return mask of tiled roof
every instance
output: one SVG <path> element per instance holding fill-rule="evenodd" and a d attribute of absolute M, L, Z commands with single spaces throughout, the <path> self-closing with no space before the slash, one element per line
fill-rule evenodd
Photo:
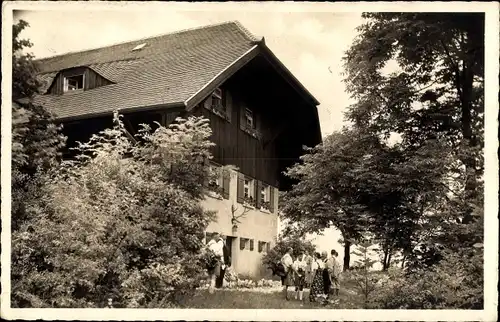
<path fill-rule="evenodd" d="M 66 54 L 38 60 L 39 76 L 46 84 L 45 91 L 59 71 L 72 67 L 87 66 L 116 84 L 108 85 L 68 95 L 39 95 L 35 100 L 50 109 L 60 118 L 69 118 L 87 115 L 108 113 L 116 109 L 130 109 L 151 106 L 181 104 L 206 85 L 218 74 L 251 49 L 258 40 L 237 22 L 229 22 L 198 28 L 91 50 Z M 141 50 L 133 51 L 133 48 L 143 43 L 147 43 Z"/>

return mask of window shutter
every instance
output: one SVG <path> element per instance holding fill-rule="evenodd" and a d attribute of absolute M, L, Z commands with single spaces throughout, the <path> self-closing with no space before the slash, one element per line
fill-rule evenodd
<path fill-rule="evenodd" d="M 261 197 L 261 193 L 260 193 L 262 185 L 262 182 L 259 180 L 255 180 L 255 197 L 256 205 L 255 205 L 257 209 L 260 209 L 261 201 L 262 203 Z"/>
<path fill-rule="evenodd" d="M 244 197 L 244 178 L 243 174 L 239 173 L 238 174 L 237 193 L 237 202 L 239 203 L 243 203 Z"/>
<path fill-rule="evenodd" d="M 269 186 L 270 199 L 269 202 L 270 208 L 269 210 L 273 213 L 274 213 L 275 205 L 275 187 Z"/>
<path fill-rule="evenodd" d="M 252 239 L 250 239 L 250 251 L 253 251 L 254 249 L 254 240 Z"/>
<path fill-rule="evenodd" d="M 223 190 L 223 196 L 225 199 L 229 199 L 230 192 L 229 194 L 230 186 L 230 175 L 229 170 L 223 170 L 223 184 L 222 182 Z"/>
<path fill-rule="evenodd" d="M 240 238 L 240 250 L 243 250 L 245 248 L 245 244 L 246 242 L 245 238 Z"/>

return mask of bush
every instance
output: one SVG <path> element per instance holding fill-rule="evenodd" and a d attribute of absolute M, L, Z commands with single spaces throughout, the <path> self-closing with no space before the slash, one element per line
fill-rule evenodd
<path fill-rule="evenodd" d="M 178 295 L 192 290 L 197 287 L 204 270 L 202 254 L 204 231 L 214 213 L 202 210 L 200 203 L 203 197 L 202 185 L 209 172 L 204 160 L 211 157 L 208 150 L 211 145 L 208 139 L 211 134 L 207 119 L 194 118 L 178 119 L 178 123 L 167 128 L 161 127 L 152 134 L 147 127 L 140 134 L 143 144 L 133 145 L 127 140 L 121 123 L 117 117 L 115 128 L 106 130 L 80 146 L 77 160 L 65 162 L 50 175 L 44 178 L 39 193 L 38 203 L 29 204 L 27 220 L 12 235 L 12 306 L 17 307 L 105 307 L 111 297 L 116 307 L 134 307 L 171 306 Z"/>
<path fill-rule="evenodd" d="M 310 241 L 306 241 L 297 237 L 285 237 L 278 240 L 277 244 L 268 252 L 263 256 L 262 261 L 263 265 L 273 271 L 273 276 L 277 270 L 277 265 L 290 246 L 293 250 L 292 256 L 295 258 L 302 252 L 308 252 L 311 256 L 315 250 L 314 245 Z"/>
<path fill-rule="evenodd" d="M 400 271 L 390 270 L 389 276 L 379 286 L 371 299 L 371 305 L 377 308 L 386 309 L 483 309 L 483 265 L 482 254 L 471 252 L 458 254 L 448 253 L 440 263 L 428 269 L 405 274 Z"/>

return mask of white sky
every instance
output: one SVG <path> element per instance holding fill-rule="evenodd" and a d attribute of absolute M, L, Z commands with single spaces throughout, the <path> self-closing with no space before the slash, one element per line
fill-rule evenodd
<path fill-rule="evenodd" d="M 237 20 L 258 37 L 264 36 L 268 46 L 309 91 L 322 103 L 318 108 L 323 137 L 343 126 L 343 111 L 351 103 L 342 80 L 342 57 L 351 44 L 356 33 L 355 28 L 363 22 L 359 13 L 294 12 L 232 11 L 176 11 L 158 10 L 153 11 L 144 10 L 138 11 L 91 11 L 85 10 L 73 11 L 27 11 L 15 12 L 14 19 L 24 19 L 31 25 L 20 36 L 29 39 L 34 45 L 30 51 L 38 58 L 107 45 L 204 25 L 233 20 Z M 343 249 L 337 242 L 341 234 L 333 229 L 328 229 L 324 234 L 311 236 L 320 251 L 329 251 L 334 247 L 339 253 L 339 258 L 343 258 Z"/>

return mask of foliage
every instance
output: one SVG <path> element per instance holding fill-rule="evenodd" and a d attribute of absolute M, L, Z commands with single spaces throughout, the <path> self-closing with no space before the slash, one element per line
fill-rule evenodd
<path fill-rule="evenodd" d="M 468 250 L 459 254 L 455 253 L 447 253 L 442 261 L 431 268 L 407 275 L 402 274 L 401 272 L 391 273 L 377 289 L 371 299 L 371 303 L 375 308 L 388 309 L 483 309 L 483 257 L 480 251 Z"/>
<path fill-rule="evenodd" d="M 315 252 L 315 247 L 312 243 L 301 238 L 296 236 L 280 236 L 280 237 L 274 247 L 265 254 L 262 259 L 262 263 L 267 267 L 272 270 L 273 274 L 276 272 L 277 266 L 283 256 L 289 248 L 293 249 L 292 257 L 298 257 L 301 252 L 306 252 L 313 256 L 314 250 Z"/>
<path fill-rule="evenodd" d="M 214 213 L 205 211 L 199 206 L 204 194 L 202 185 L 209 173 L 204 159 L 211 157 L 208 151 L 212 144 L 208 140 L 211 133 L 207 120 L 198 118 L 180 119 L 168 128 L 160 127 L 153 133 L 146 127 L 139 133 L 145 144 L 132 145 L 124 133 L 122 123 L 116 115 L 114 128 L 105 130 L 79 146 L 76 160 L 63 162 L 45 182 L 40 191 L 41 199 L 27 210 L 29 217 L 12 236 L 12 302 L 14 307 L 104 307 L 111 296 L 118 307 L 145 307 L 171 305 L 177 296 L 196 287 L 204 270 L 202 256 L 204 231 Z"/>
<path fill-rule="evenodd" d="M 364 303 L 364 308 L 369 308 L 369 303 L 370 297 L 375 290 L 378 280 L 374 274 L 371 274 L 370 270 L 376 262 L 372 259 L 373 255 L 373 251 L 369 247 L 373 247 L 373 243 L 369 241 L 364 241 L 356 245 L 358 249 L 353 253 L 361 258 L 355 262 L 354 266 L 358 268 L 357 270 L 352 270 L 350 273 L 350 279 L 355 282 L 356 291 L 362 296 Z"/>
<path fill-rule="evenodd" d="M 356 101 L 348 110 L 346 116 L 353 126 L 385 139 L 397 134 L 401 139 L 397 145 L 401 155 L 407 160 L 406 166 L 398 170 L 402 188 L 408 186 L 406 179 L 420 177 L 419 171 L 424 167 L 427 179 L 432 179 L 433 173 L 442 173 L 433 180 L 429 180 L 418 189 L 413 191 L 404 191 L 405 196 L 396 208 L 411 215 L 407 220 L 415 225 L 401 232 L 408 237 L 399 244 L 411 266 L 427 266 L 435 264 L 444 256 L 444 250 L 450 247 L 469 247 L 480 239 L 482 228 L 464 227 L 458 223 L 468 224 L 479 219 L 474 216 L 474 208 L 481 204 L 483 167 L 484 83 L 484 15 L 471 13 L 450 14 L 440 13 L 364 13 L 365 23 L 357 29 L 359 34 L 344 58 L 347 89 Z M 393 250 L 395 245 L 382 240 L 386 251 Z M 386 67 L 393 63 L 398 67 L 389 73 Z M 444 154 L 446 162 L 440 162 Z"/>
<path fill-rule="evenodd" d="M 55 124 L 54 117 L 45 107 L 33 103 L 32 99 L 39 91 L 41 84 L 36 76 L 36 68 L 31 54 L 23 51 L 33 45 L 27 40 L 19 38 L 19 34 L 29 25 L 21 19 L 13 28 L 12 81 L 12 170 L 12 229 L 17 230 L 19 226 L 28 217 L 25 209 L 39 197 L 39 191 L 43 175 L 59 162 L 61 155 L 60 150 L 65 144 L 66 139 L 61 133 L 61 126 Z"/>
<path fill-rule="evenodd" d="M 333 225 L 341 231 L 345 244 L 344 270 L 349 268 L 349 248 L 351 243 L 361 238 L 369 223 L 367 208 L 362 204 L 356 183 L 359 171 L 363 170 L 363 163 L 367 156 L 378 153 L 373 151 L 380 149 L 380 145 L 377 139 L 362 132 L 345 129 L 341 132 L 336 132 L 325 138 L 323 143 L 317 146 L 301 157 L 301 163 L 296 164 L 287 171 L 288 176 L 298 181 L 288 193 L 284 194 L 282 211 L 285 218 L 298 224 L 298 230 L 301 234 L 321 231 Z M 358 140 L 351 140 L 356 136 Z"/>

